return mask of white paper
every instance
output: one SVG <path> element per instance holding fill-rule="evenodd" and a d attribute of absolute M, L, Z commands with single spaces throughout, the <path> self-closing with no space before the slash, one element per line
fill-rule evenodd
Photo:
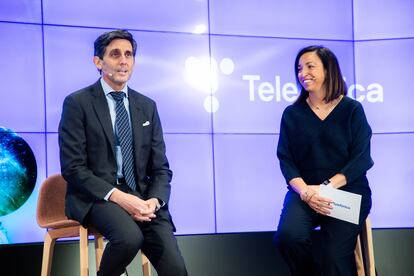
<path fill-rule="evenodd" d="M 359 219 L 361 200 L 361 195 L 336 189 L 325 185 L 320 185 L 320 196 L 330 199 L 334 201 L 331 205 L 334 208 L 330 210 L 329 216 L 342 220 L 357 224 L 359 223 Z"/>

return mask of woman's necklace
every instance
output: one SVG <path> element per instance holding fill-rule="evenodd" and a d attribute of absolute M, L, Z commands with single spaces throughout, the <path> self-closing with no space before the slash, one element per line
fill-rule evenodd
<path fill-rule="evenodd" d="M 342 99 L 343 95 L 341 95 L 336 99 L 330 102 L 325 105 L 326 106 L 325 108 L 321 108 L 320 106 L 315 105 L 312 101 L 310 97 L 307 98 L 307 101 L 311 107 L 311 108 L 316 110 L 319 111 L 321 110 L 328 111 L 338 103 Z"/>
<path fill-rule="evenodd" d="M 313 103 L 311 99 L 310 98 L 309 96 L 307 99 L 307 101 L 310 105 L 312 109 L 319 110 L 320 110 L 322 109 L 318 106 L 314 104 Z"/>
<path fill-rule="evenodd" d="M 320 107 L 316 106 L 309 100 L 308 101 L 312 108 L 316 110 L 320 110 Z"/>

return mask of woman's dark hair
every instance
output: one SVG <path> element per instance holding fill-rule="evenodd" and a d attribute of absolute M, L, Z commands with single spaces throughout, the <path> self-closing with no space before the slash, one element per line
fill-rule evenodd
<path fill-rule="evenodd" d="M 98 56 L 102 60 L 106 50 L 106 48 L 113 40 L 118 39 L 124 39 L 128 40 L 131 44 L 133 49 L 133 55 L 135 58 L 137 48 L 137 44 L 132 35 L 132 34 L 125 30 L 116 30 L 108 32 L 107 32 L 101 35 L 95 40 L 94 45 L 94 56 Z"/>
<path fill-rule="evenodd" d="M 325 47 L 317 45 L 313 45 L 304 48 L 299 51 L 296 57 L 295 62 L 295 72 L 296 80 L 297 84 L 301 89 L 300 95 L 296 101 L 297 102 L 305 101 L 309 94 L 303 87 L 299 81 L 298 72 L 299 58 L 304 54 L 310 52 L 315 52 L 322 62 L 325 72 L 325 79 L 324 83 L 327 92 L 325 97 L 323 100 L 327 103 L 332 101 L 343 95 L 345 96 L 347 93 L 347 87 L 345 82 L 342 76 L 338 61 L 335 55 L 332 51 Z"/>

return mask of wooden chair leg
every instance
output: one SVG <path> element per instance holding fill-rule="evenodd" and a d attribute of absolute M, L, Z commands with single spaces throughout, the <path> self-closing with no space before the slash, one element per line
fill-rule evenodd
<path fill-rule="evenodd" d="M 141 250 L 142 270 L 143 268 L 143 276 L 151 276 L 151 266 L 149 260 Z"/>
<path fill-rule="evenodd" d="M 100 264 L 102 257 L 104 248 L 103 237 L 100 235 L 95 235 L 95 249 L 96 267 L 96 271 L 100 270 L 99 269 Z"/>
<path fill-rule="evenodd" d="M 365 276 L 364 265 L 362 251 L 361 245 L 360 236 L 358 236 L 357 241 L 356 247 L 354 252 L 356 261 L 357 271 L 357 275 L 360 276 Z"/>
<path fill-rule="evenodd" d="M 46 232 L 44 242 L 43 252 L 42 261 L 41 276 L 49 276 L 51 273 L 52 261 L 53 257 L 54 247 L 56 240 L 57 239 L 52 238 L 49 232 Z"/>
<path fill-rule="evenodd" d="M 88 276 L 89 269 L 88 254 L 88 230 L 82 226 L 79 227 L 80 245 L 80 276 Z"/>
<path fill-rule="evenodd" d="M 375 276 L 375 266 L 374 251 L 373 244 L 372 229 L 371 222 L 369 218 L 367 218 L 363 227 L 363 230 L 361 236 L 363 247 L 365 260 L 364 265 L 366 274 L 369 276 Z"/>

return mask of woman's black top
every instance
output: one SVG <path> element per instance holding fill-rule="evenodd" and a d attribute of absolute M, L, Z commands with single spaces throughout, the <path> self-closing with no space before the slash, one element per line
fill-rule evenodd
<path fill-rule="evenodd" d="M 314 113 L 305 101 L 297 102 L 287 107 L 282 116 L 280 134 L 277 153 L 280 163 L 281 170 L 287 182 L 296 177 L 302 177 L 309 186 L 319 184 L 338 173 L 344 174 L 348 183 L 340 189 L 361 194 L 371 194 L 365 172 L 374 165 L 370 155 L 370 143 L 372 132 L 367 120 L 362 106 L 359 102 L 348 97 L 344 97 L 323 121 Z"/>

